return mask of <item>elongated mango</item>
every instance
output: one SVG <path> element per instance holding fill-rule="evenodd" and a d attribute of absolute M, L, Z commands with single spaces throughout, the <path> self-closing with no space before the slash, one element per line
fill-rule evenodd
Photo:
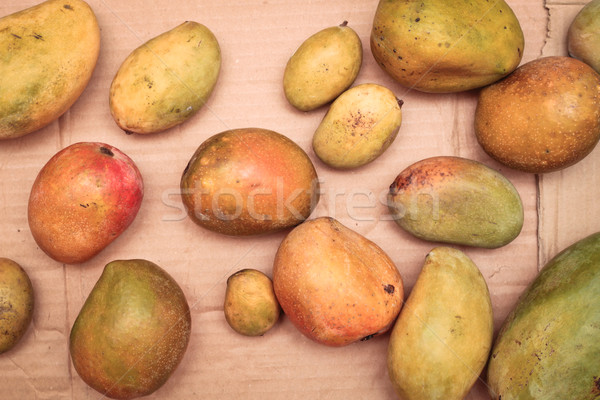
<path fill-rule="evenodd" d="M 506 319 L 495 342 L 489 361 L 487 379 L 492 398 L 497 400 L 528 399 L 545 400 L 567 399 L 572 400 L 590 400 L 600 398 L 600 231 L 580 240 L 562 251 L 550 260 L 520 298 L 516 306 Z"/>
<path fill-rule="evenodd" d="M 424 240 L 488 248 L 496 248 L 507 244 L 517 237 L 523 226 L 523 208 L 520 196 L 510 181 L 500 173 L 477 161 L 459 157 L 445 156 L 438 156 L 422 160 L 409 166 L 398 175 L 390 187 L 388 197 L 388 206 L 397 224 L 411 234 Z"/>
<path fill-rule="evenodd" d="M 71 107 L 80 96 L 90 80 L 98 58 L 100 42 L 100 32 L 95 14 L 88 4 L 81 0 L 49 0 L 35 6 L 4 17 L 0 19 L 0 139 L 7 139 L 19 137 L 40 129 L 57 119 Z"/>
<path fill-rule="evenodd" d="M 219 76 L 221 64 L 221 56 L 220 47 L 214 34 L 204 25 L 192 21 L 188 21 L 150 40 L 136 49 L 128 56 L 120 67 L 111 84 L 109 98 L 110 110 L 118 126 L 128 133 L 148 134 L 163 131 L 186 121 L 198 112 L 204 105 L 213 91 Z"/>
<path fill-rule="evenodd" d="M 485 281 L 479 269 L 468 256 L 459 250 L 448 247 L 437 247 L 430 251 L 417 280 L 392 330 L 388 350 L 388 372 L 395 389 L 403 400 L 463 400 L 478 377 L 487 361 L 493 338 L 493 319 L 490 295 Z"/>

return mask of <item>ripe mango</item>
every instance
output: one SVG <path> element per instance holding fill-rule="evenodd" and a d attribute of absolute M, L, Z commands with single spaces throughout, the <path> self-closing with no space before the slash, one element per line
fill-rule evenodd
<path fill-rule="evenodd" d="M 459 92 L 481 87 L 496 81 L 512 72 L 520 63 L 524 47 L 524 37 L 518 20 L 511 8 L 502 0 L 493 1 L 479 0 L 457 2 L 444 0 L 380 0 L 374 17 L 370 39 L 371 52 L 382 69 L 406 88 L 429 92 Z"/>
<path fill-rule="evenodd" d="M 48 0 L 35 6 L 4 17 L 0 19 L 0 140 L 19 137 L 40 129 L 57 119 L 70 108 L 83 92 L 89 81 L 95 68 L 99 53 L 100 43 L 100 33 L 96 16 L 88 4 L 81 0 Z"/>
<path fill-rule="evenodd" d="M 220 233 L 233 236 L 246 236 L 273 232 L 298 225 L 309 216 L 319 200 L 319 184 L 316 171 L 310 159 L 301 147 L 285 136 L 274 131 L 258 128 L 242 128 L 222 132 L 205 140 L 194 153 L 183 173 L 180 184 L 183 203 L 192 221 L 205 228 Z"/>
<path fill-rule="evenodd" d="M 281 243 L 275 257 L 273 269 L 273 283 L 276 296 L 285 314 L 299 331 L 312 340 L 328 346 L 344 346 L 362 340 L 366 340 L 386 332 L 390 329 L 402 306 L 404 292 L 402 278 L 394 263 L 384 251 L 373 242 L 330 217 L 320 217 L 303 223 L 292 230 Z"/>
<path fill-rule="evenodd" d="M 233 330 L 243 335 L 250 336 L 262 336 L 275 325 L 279 318 L 281 309 L 274 293 L 272 280 L 262 272 L 255 269 L 243 269 L 235 273 L 228 278 L 224 304 L 224 312 L 226 320 Z"/>
<path fill-rule="evenodd" d="M 387 359 L 389 376 L 397 392 L 403 400 L 463 400 L 477 380 L 487 361 L 493 338 L 493 316 L 490 296 L 486 282 L 478 268 L 468 256 L 461 251 L 450 247 L 437 247 L 429 252 L 416 282 L 395 324 L 390 337 Z"/>
<path fill-rule="evenodd" d="M 582 61 L 588 64 L 598 73 L 600 73 L 600 0 L 592 0 L 584 6 L 574 18 L 569 27 L 567 34 L 567 44 L 569 55 Z"/>
<path fill-rule="evenodd" d="M 27 272 L 17 263 L 7 258 L 0 258 L 0 354 L 12 349 L 23 337 L 32 321 L 35 301 L 33 287 Z"/>
<path fill-rule="evenodd" d="M 391 90 L 378 84 L 366 83 L 350 88 L 335 99 L 314 134 L 312 144 L 315 154 L 326 164 L 334 168 L 347 169 L 359 167 L 371 162 L 381 155 L 392 143 L 396 137 L 400 128 L 402 120 L 401 106 L 403 102 L 397 98 Z"/>
<path fill-rule="evenodd" d="M 390 186 L 388 197 L 389 208 L 398 225 L 411 234 L 424 240 L 488 248 L 496 248 L 507 244 L 517 237 L 522 228 L 524 215 L 520 196 L 510 181 L 501 174 L 480 162 L 459 157 L 443 156 L 436 156 L 416 162 L 401 172 Z"/>
<path fill-rule="evenodd" d="M 143 182 L 142 177 L 135 163 L 125 154 L 118 149 L 107 144 L 94 142 L 79 142 L 66 147 L 54 155 L 39 172 L 31 188 L 28 206 L 28 220 L 32 235 L 40 248 L 52 258 L 62 263 L 75 264 L 87 261 L 104 249 L 129 227 L 139 211 L 143 197 Z"/>
<path fill-rule="evenodd" d="M 600 233 L 595 233 L 576 242 L 562 251 L 549 261 L 522 295 L 502 326 L 493 347 L 488 366 L 487 380 L 491 396 L 495 400 L 529 399 L 544 400 L 566 399 L 575 400 L 599 399 L 600 393 Z"/>
<path fill-rule="evenodd" d="M 476 137 L 483 150 L 492 158 L 512 168 L 531 173 L 545 173 L 565 168 L 581 160 L 593 150 L 600 138 L 600 76 L 588 65 L 571 57 L 559 56 L 552 56 L 536 59 L 522 65 L 508 77 L 481 90 L 479 96 L 474 119 Z"/>
<path fill-rule="evenodd" d="M 105 396 L 116 399 L 131 399 L 151 394 L 165 384 L 184 356 L 191 334 L 191 314 L 185 295 L 175 280 L 163 269 L 149 260 L 116 260 L 107 264 L 80 311 L 72 327 L 69 340 L 70 356 L 76 371 L 84 382 Z"/>
<path fill-rule="evenodd" d="M 326 28 L 314 34 L 304 41 L 289 59 L 284 70 L 283 83 L 284 94 L 291 105 L 302 111 L 309 111 L 329 103 L 349 87 L 354 82 L 361 68 L 363 54 L 361 41 L 357 33 L 344 22 L 338 26 Z"/>
<path fill-rule="evenodd" d="M 119 127 L 128 133 L 148 134 L 163 131 L 186 121 L 194 115 L 203 107 L 217 83 L 221 65 L 221 53 L 217 39 L 207 27 L 194 21 L 188 21 L 148 41 L 133 51 L 122 63 L 111 84 L 109 95 L 109 104 L 112 115 Z"/>

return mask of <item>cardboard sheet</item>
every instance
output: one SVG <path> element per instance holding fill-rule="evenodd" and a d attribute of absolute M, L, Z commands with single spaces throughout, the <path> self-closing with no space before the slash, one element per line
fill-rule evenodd
<path fill-rule="evenodd" d="M 410 91 L 391 80 L 376 64 L 369 50 L 369 35 L 377 0 L 253 1 L 89 0 L 101 26 L 101 53 L 92 80 L 79 100 L 58 120 L 41 130 L 18 139 L 0 142 L 0 255 L 17 261 L 29 272 L 36 293 L 36 308 L 32 325 L 18 347 L 0 356 L 0 399 L 99 399 L 103 396 L 86 386 L 71 365 L 68 349 L 69 329 L 106 263 L 116 259 L 143 258 L 159 264 L 175 278 L 186 294 L 192 310 L 193 332 L 187 353 L 172 378 L 149 399 L 396 399 L 386 371 L 387 335 L 341 348 L 329 348 L 304 338 L 284 316 L 265 336 L 254 338 L 239 336 L 227 324 L 222 313 L 226 278 L 241 268 L 257 268 L 270 275 L 274 255 L 286 232 L 251 238 L 230 238 L 201 229 L 186 217 L 179 195 L 179 179 L 192 153 L 209 136 L 231 128 L 258 127 L 275 130 L 295 140 L 314 161 L 322 186 L 322 197 L 312 217 L 329 215 L 378 244 L 392 257 L 403 276 L 406 296 L 411 290 L 427 252 L 437 245 L 410 237 L 391 221 L 384 199 L 390 184 L 400 171 L 422 158 L 439 155 L 456 155 L 479 160 L 503 173 L 515 185 L 523 201 L 526 219 L 520 236 L 504 248 L 490 250 L 461 247 L 476 263 L 485 277 L 491 292 L 496 330 L 545 260 L 561 247 L 595 229 L 598 170 L 598 150 L 576 167 L 542 177 L 513 171 L 491 160 L 479 147 L 473 135 L 473 117 L 477 92 L 435 95 Z M 402 128 L 391 148 L 373 163 L 353 171 L 336 171 L 322 164 L 311 149 L 311 136 L 328 108 L 302 113 L 287 104 L 282 89 L 283 70 L 288 59 L 304 39 L 321 29 L 345 21 L 358 32 L 364 46 L 364 61 L 356 83 L 372 82 L 385 85 L 404 101 Z M 81 265 L 63 265 L 52 260 L 37 247 L 29 230 L 26 213 L 29 192 L 36 175 L 49 158 L 65 146 L 80 141 L 102 141 L 118 147 L 135 161 L 144 177 L 145 195 L 140 213 L 126 232 L 95 258 Z M 140 44 L 188 19 L 207 25 L 219 40 L 224 61 L 218 83 L 206 106 L 188 122 L 165 132 L 149 136 L 125 135 L 112 120 L 108 104 L 108 90 L 113 77 L 125 57 Z M 544 55 L 563 51 L 565 26 L 582 2 L 545 4 L 542 0 L 509 0 L 522 25 L 526 41 L 523 63 Z M 35 0 L 2 0 L 0 7 L 2 16 L 36 4 Z M 485 383 L 480 379 L 466 399 L 488 399 Z"/>

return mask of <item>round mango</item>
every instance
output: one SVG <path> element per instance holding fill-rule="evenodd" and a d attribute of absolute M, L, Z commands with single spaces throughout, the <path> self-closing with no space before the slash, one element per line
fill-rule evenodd
<path fill-rule="evenodd" d="M 517 237 L 522 228 L 524 215 L 520 196 L 510 181 L 498 172 L 477 161 L 452 156 L 437 156 L 414 163 L 401 172 L 390 186 L 388 197 L 388 204 L 397 224 L 406 231 L 415 236 L 424 240 L 489 248 L 496 248 L 507 244 Z"/>
<path fill-rule="evenodd" d="M 285 95 L 290 104 L 302 111 L 310 111 L 326 104 L 333 100 L 349 87 L 355 80 L 361 68 L 363 54 L 361 41 L 355 31 L 344 23 L 339 26 L 330 27 L 316 33 L 303 42 L 287 62 L 284 72 L 283 85 Z"/>
<path fill-rule="evenodd" d="M 385 87 L 377 84 L 368 83 L 356 86 L 347 90 L 334 101 L 315 132 L 312 145 L 316 155 L 326 164 L 335 168 L 346 169 L 355 168 L 371 162 L 381 155 L 392 143 L 396 137 L 401 125 L 402 117 L 401 107 L 403 102 L 397 99 L 392 91 Z"/>
<path fill-rule="evenodd" d="M 34 294 L 32 284 L 26 271 L 18 263 L 6 258 L 0 258 L 0 354 L 12 349 L 23 337 L 32 320 L 34 307 Z"/>
<path fill-rule="evenodd" d="M 586 63 L 592 67 L 596 72 L 600 73 L 600 0 L 592 0 L 583 7 L 573 20 L 567 32 L 567 43 L 569 55 Z"/>
<path fill-rule="evenodd" d="M 533 60 L 519 67 L 516 71 L 506 78 L 481 90 L 475 113 L 475 132 L 478 141 L 486 153 L 496 160 L 512 168 L 533 173 L 545 173 L 565 168 L 581 160 L 593 150 L 600 138 L 600 76 L 588 65 L 571 57 L 553 56 Z"/>
<path fill-rule="evenodd" d="M 180 184 L 183 203 L 192 221 L 207 229 L 227 235 L 242 236 L 272 232 L 298 225 L 310 215 L 319 198 L 317 174 L 310 158 L 297 144 L 282 134 L 270 130 L 258 128 L 243 128 L 225 131 L 211 137 L 201 144 L 192 157 L 182 175 Z"/>

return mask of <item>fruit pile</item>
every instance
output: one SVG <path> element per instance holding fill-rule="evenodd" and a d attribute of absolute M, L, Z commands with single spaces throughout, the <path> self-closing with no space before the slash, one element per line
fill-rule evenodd
<path fill-rule="evenodd" d="M 556 255 L 530 283 L 495 337 L 492 301 L 485 278 L 464 249 L 472 247 L 491 251 L 509 244 L 523 231 L 524 209 L 519 192 L 504 174 L 481 162 L 463 157 L 436 155 L 408 165 L 390 184 L 385 203 L 397 228 L 410 237 L 432 244 L 412 289 L 407 291 L 398 265 L 377 243 L 338 221 L 334 215 L 314 216 L 323 194 L 318 164 L 292 139 L 271 129 L 251 127 L 225 130 L 204 140 L 191 156 L 179 183 L 179 195 L 188 218 L 205 230 L 242 240 L 284 232 L 269 274 L 247 267 L 228 276 L 223 304 L 223 318 L 236 333 L 247 336 L 265 336 L 284 315 L 301 334 L 323 346 L 340 347 L 388 334 L 387 372 L 392 386 L 401 399 L 464 399 L 479 378 L 485 381 L 492 399 L 586 399 L 600 397 L 600 233 L 581 239 Z M 600 40 L 600 0 L 592 0 L 575 18 L 567 36 L 570 56 L 543 57 L 521 64 L 526 41 L 518 19 L 508 3 L 479 0 L 458 4 L 441 0 L 401 1 L 381 0 L 374 12 L 369 50 L 382 73 L 410 91 L 439 94 L 471 91 L 478 96 L 473 122 L 477 144 L 496 162 L 521 174 L 543 174 L 568 168 L 588 156 L 600 141 L 600 83 L 598 51 Z M 105 397 L 129 399 L 152 394 L 165 384 L 184 358 L 194 327 L 186 293 L 166 269 L 146 259 L 119 259 L 107 264 L 70 328 L 69 356 L 80 379 Z M 410 104 L 381 83 L 355 83 L 365 57 L 360 37 L 346 20 L 338 26 L 327 27 L 304 39 L 282 67 L 281 93 L 292 108 L 307 115 L 320 108 L 328 109 L 311 137 L 316 162 L 341 174 L 375 163 L 395 142 Z M 82 0 L 50 0 L 0 19 L 0 142 L 16 140 L 50 125 L 74 105 L 92 78 L 100 53 L 101 27 L 91 7 Z M 91 261 L 121 236 L 138 216 L 144 197 L 144 177 L 131 157 L 108 143 L 89 141 L 67 145 L 51 157 L 40 170 L 30 190 L 26 216 L 35 244 L 51 259 L 70 266 Z M 115 74 L 108 95 L 111 118 L 127 135 L 159 135 L 185 124 L 203 108 L 221 80 L 221 48 L 217 37 L 204 25 L 188 20 L 133 49 Z M 33 318 L 35 293 L 27 271 L 14 261 L 0 257 L 0 354 L 12 350 L 26 333 Z"/>

